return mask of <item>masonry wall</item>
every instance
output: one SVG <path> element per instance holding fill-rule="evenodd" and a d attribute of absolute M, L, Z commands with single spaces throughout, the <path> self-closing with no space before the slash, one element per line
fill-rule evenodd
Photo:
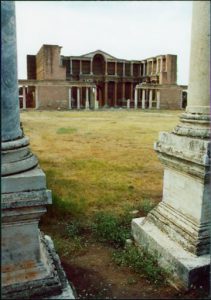
<path fill-rule="evenodd" d="M 164 90 L 160 90 L 160 97 L 161 101 L 160 102 L 160 108 L 163 109 L 181 109 L 182 93 L 182 89 L 178 87 L 169 87 L 169 88 Z"/>
<path fill-rule="evenodd" d="M 54 109 L 67 109 L 68 107 L 68 88 L 66 87 L 55 86 L 47 87 L 43 87 L 39 86 L 38 89 L 39 108 Z"/>
<path fill-rule="evenodd" d="M 65 67 L 61 65 L 60 58 L 60 53 L 61 47 L 57 46 L 47 45 L 43 45 L 41 49 L 39 51 L 36 56 L 36 63 L 37 69 L 36 76 L 38 80 L 65 80 L 66 78 L 66 71 Z"/>

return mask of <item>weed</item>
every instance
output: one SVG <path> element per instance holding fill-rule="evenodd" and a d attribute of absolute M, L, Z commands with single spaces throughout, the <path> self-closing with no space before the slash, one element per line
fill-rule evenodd
<path fill-rule="evenodd" d="M 150 281 L 155 283 L 158 284 L 164 283 L 167 281 L 165 279 L 166 273 L 162 268 L 158 266 L 157 259 L 153 256 L 147 252 L 142 249 L 141 250 L 136 247 L 137 246 L 131 245 L 122 250 L 115 250 L 113 253 L 112 258 L 113 260 L 117 265 L 130 267 L 131 268 L 137 273 L 142 274 L 144 273 Z"/>
<path fill-rule="evenodd" d="M 72 237 L 73 238 L 77 237 L 82 234 L 84 227 L 83 229 L 82 223 L 78 220 L 73 220 L 67 224 L 66 227 L 66 232 L 68 236 L 68 237 Z"/>
<path fill-rule="evenodd" d="M 95 214 L 92 226 L 92 228 L 94 235 L 98 240 L 102 242 L 106 242 L 115 246 L 116 247 L 120 247 L 124 245 L 125 244 L 125 240 L 130 237 L 130 229 L 128 229 L 126 225 L 121 222 L 122 220 L 117 216 L 111 213 L 105 212 L 100 212 Z"/>
<path fill-rule="evenodd" d="M 77 128 L 68 127 L 66 128 L 62 127 L 58 129 L 56 133 L 59 134 L 68 134 L 75 133 L 77 130 Z"/>
<path fill-rule="evenodd" d="M 136 207 L 137 210 L 142 211 L 146 214 L 147 214 L 154 208 L 156 204 L 153 200 L 145 199 L 139 203 Z"/>

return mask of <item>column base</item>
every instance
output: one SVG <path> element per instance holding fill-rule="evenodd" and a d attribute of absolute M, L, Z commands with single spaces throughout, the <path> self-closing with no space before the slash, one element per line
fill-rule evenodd
<path fill-rule="evenodd" d="M 2 289 L 2 299 L 76 299 L 76 293 L 74 289 L 70 284 L 67 279 L 59 258 L 55 251 L 53 243 L 50 237 L 46 235 L 41 235 L 41 246 L 47 254 L 49 260 L 48 262 L 52 271 L 44 277 L 40 279 L 34 280 L 30 280 L 29 277 L 27 281 L 20 283 L 16 283 L 4 286 Z"/>
<path fill-rule="evenodd" d="M 38 225 L 40 218 L 46 211 L 46 205 L 51 204 L 51 191 L 46 189 L 46 184 L 45 175 L 39 167 L 17 174 L 2 177 L 2 238 L 2 244 L 1 248 L 2 252 L 2 299 L 47 299 L 51 297 L 54 299 L 75 299 L 60 264 L 59 258 L 56 254 L 53 244 L 50 237 L 46 238 L 40 232 Z"/>
<path fill-rule="evenodd" d="M 181 288 L 189 289 L 193 286 L 203 285 L 206 279 L 208 280 L 209 276 L 210 260 L 210 254 L 203 255 L 201 256 L 197 256 L 183 249 L 183 247 L 171 239 L 164 233 L 154 224 L 146 220 L 146 218 L 137 218 L 132 220 L 132 234 L 134 238 L 137 245 L 142 247 L 157 257 L 159 265 L 168 271 L 170 275 L 169 280 L 173 285 L 180 289 Z"/>

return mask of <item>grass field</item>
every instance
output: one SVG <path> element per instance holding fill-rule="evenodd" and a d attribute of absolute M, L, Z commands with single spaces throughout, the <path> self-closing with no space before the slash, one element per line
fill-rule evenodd
<path fill-rule="evenodd" d="M 180 111 L 132 111 L 120 110 L 118 111 L 29 111 L 21 113 L 21 120 L 23 124 L 24 132 L 30 139 L 30 146 L 34 154 L 38 156 L 40 165 L 46 174 L 47 180 L 47 187 L 53 191 L 53 205 L 49 206 L 47 212 L 42 218 L 40 224 L 41 229 L 52 237 L 57 251 L 69 280 L 74 283 L 79 299 L 104 299 L 179 298 L 201 298 L 207 292 L 179 293 L 168 285 L 165 279 L 167 274 L 159 268 L 155 259 L 143 251 L 140 253 L 134 245 L 126 248 L 125 240 L 131 237 L 131 222 L 132 218 L 146 215 L 162 198 L 163 167 L 159 161 L 157 155 L 153 149 L 153 144 L 158 138 L 160 131 L 171 131 L 178 122 Z"/>
<path fill-rule="evenodd" d="M 52 189 L 54 196 L 61 199 L 67 204 L 66 209 L 73 214 L 84 214 L 88 216 L 98 210 L 111 210 L 119 213 L 127 206 L 137 206 L 144 200 L 160 201 L 162 192 L 162 178 L 163 168 L 153 149 L 153 144 L 158 138 L 159 132 L 164 130 L 168 131 L 172 129 L 178 121 L 179 111 L 158 111 L 147 112 L 133 111 L 59 112 L 30 111 L 21 114 L 25 134 L 30 137 L 30 146 L 34 154 L 38 156 L 40 164 L 47 176 L 48 189 Z"/>

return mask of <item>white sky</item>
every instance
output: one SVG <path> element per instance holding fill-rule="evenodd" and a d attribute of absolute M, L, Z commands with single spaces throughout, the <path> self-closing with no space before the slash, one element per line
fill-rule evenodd
<path fill-rule="evenodd" d="M 190 44 L 192 1 L 15 1 L 16 7 L 17 42 L 18 60 L 18 75 L 19 79 L 26 79 L 26 54 L 36 54 L 43 44 L 56 44 L 62 46 L 61 55 L 81 55 L 99 49 L 104 51 L 118 58 L 133 59 L 139 60 L 154 56 L 161 54 L 176 54 L 178 57 L 178 84 L 188 84 L 189 67 Z"/>

